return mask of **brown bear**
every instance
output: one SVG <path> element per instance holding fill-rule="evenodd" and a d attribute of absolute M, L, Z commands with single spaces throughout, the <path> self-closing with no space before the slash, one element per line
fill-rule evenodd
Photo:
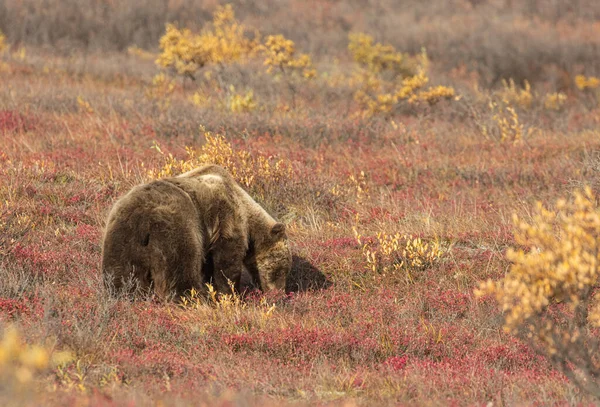
<path fill-rule="evenodd" d="M 276 221 L 239 186 L 225 169 L 216 165 L 206 165 L 176 177 L 162 179 L 135 187 L 116 202 L 109 215 L 103 241 L 102 268 L 107 284 L 120 292 L 131 281 L 128 287 L 149 290 L 153 287 L 159 297 L 181 296 L 192 287 L 202 291 L 204 283 L 212 281 L 217 291 L 222 293 L 231 292 L 228 281 L 239 291 L 242 271 L 246 268 L 263 291 L 274 289 L 284 289 L 292 260 L 284 225 Z"/>

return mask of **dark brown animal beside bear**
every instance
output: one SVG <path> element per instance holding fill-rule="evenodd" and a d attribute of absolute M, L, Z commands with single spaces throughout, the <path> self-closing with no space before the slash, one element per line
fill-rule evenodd
<path fill-rule="evenodd" d="M 239 291 L 242 271 L 245 267 L 263 290 L 284 289 L 292 260 L 284 225 L 276 221 L 239 186 L 225 169 L 216 165 L 207 165 L 176 177 L 157 180 L 135 187 L 116 202 L 109 215 L 103 239 L 102 258 L 102 269 L 107 285 L 117 293 L 127 287 L 146 291 L 153 289 L 160 298 L 179 297 L 192 288 L 202 291 L 206 282 L 212 281 L 217 291 L 223 293 L 231 292 L 228 281 L 233 282 L 234 288 Z"/>

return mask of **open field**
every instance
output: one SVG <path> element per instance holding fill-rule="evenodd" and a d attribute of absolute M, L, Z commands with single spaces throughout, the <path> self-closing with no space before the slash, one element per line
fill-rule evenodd
<path fill-rule="evenodd" d="M 193 80 L 154 64 L 166 16 L 196 30 L 209 23 L 216 3 L 208 2 L 185 13 L 176 4 L 195 5 L 195 1 L 163 2 L 168 11 L 152 18 L 153 0 L 144 8 L 105 5 L 106 27 L 125 27 L 114 39 L 92 24 L 103 15 L 95 9 L 53 37 L 63 12 L 52 18 L 31 10 L 28 29 L 19 31 L 12 22 L 32 1 L 8 2 L 0 7 L 0 25 L 7 45 L 0 59 L 0 329 L 6 336 L 0 344 L 0 404 L 5 405 L 283 405 L 287 404 L 378 405 L 507 405 L 595 403 L 530 347 L 503 331 L 503 316 L 492 297 L 476 298 L 473 291 L 482 280 L 502 278 L 510 266 L 505 250 L 515 246 L 512 215 L 528 220 L 537 200 L 550 206 L 584 184 L 600 193 L 600 83 L 594 86 L 593 77 L 600 75 L 598 3 L 576 0 L 569 11 L 528 1 L 514 8 L 500 1 L 435 1 L 427 8 L 416 2 L 397 12 L 393 2 L 350 1 L 276 2 L 280 6 L 263 9 L 253 2 L 232 3 L 240 22 L 264 35 L 282 33 L 312 57 L 315 78 L 267 73 L 261 56 L 198 68 Z M 295 259 L 286 292 L 266 295 L 253 291 L 220 303 L 192 299 L 185 304 L 111 298 L 103 287 L 100 272 L 101 235 L 112 202 L 134 185 L 199 164 L 206 157 L 229 168 L 257 201 L 287 226 Z M 429 85 L 452 87 L 451 97 L 432 100 L 420 93 L 388 103 L 379 98 L 394 81 L 379 71 L 355 75 L 360 68 L 348 49 L 348 32 L 365 32 L 407 54 L 404 58 L 422 67 Z M 35 362 L 35 350 L 9 343 L 8 326 L 16 327 L 23 341 L 64 356 L 63 362 Z M 139 29 L 126 30 L 135 8 Z M 377 73 L 382 93 L 367 83 Z M 11 360 L 5 353 L 21 351 L 22 360 Z M 588 78 L 587 84 L 575 81 L 578 74 Z M 423 45 L 429 59 L 418 59 Z"/>

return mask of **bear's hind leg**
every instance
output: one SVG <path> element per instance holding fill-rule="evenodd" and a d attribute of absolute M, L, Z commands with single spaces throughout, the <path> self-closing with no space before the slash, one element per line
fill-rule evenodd
<path fill-rule="evenodd" d="M 236 293 L 240 293 L 240 285 L 241 275 L 244 268 L 243 262 L 245 251 L 242 239 L 220 239 L 211 252 L 213 263 L 213 279 L 216 289 L 219 293 L 223 293 L 232 294 L 230 281 Z"/>

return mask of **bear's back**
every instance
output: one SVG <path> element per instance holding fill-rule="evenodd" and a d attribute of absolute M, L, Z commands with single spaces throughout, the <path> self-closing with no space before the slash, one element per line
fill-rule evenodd
<path fill-rule="evenodd" d="M 235 205 L 241 208 L 252 217 L 273 226 L 276 222 L 248 193 L 248 192 L 237 183 L 226 169 L 216 164 L 208 164 L 179 175 L 177 178 L 188 178 L 198 180 L 203 185 L 205 190 L 214 193 L 218 191 L 225 191 L 235 201 Z"/>

